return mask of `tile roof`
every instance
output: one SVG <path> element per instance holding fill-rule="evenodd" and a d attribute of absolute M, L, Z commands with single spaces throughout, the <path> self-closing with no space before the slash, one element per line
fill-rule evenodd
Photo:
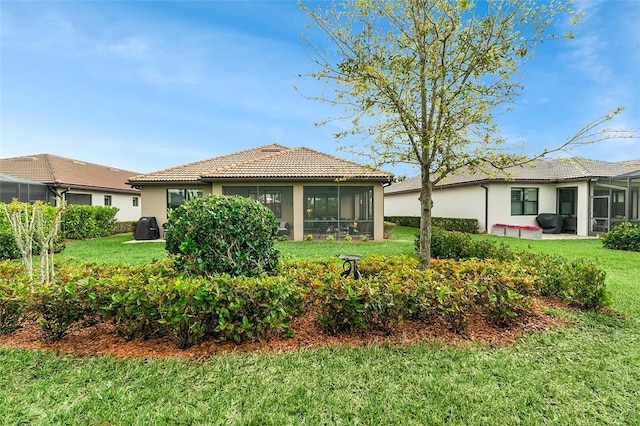
<path fill-rule="evenodd" d="M 340 179 L 345 178 L 387 181 L 391 179 L 391 174 L 313 150 L 306 148 L 290 148 L 276 144 L 271 144 L 247 150 L 212 158 L 143 175 L 135 176 L 129 179 L 130 184 L 176 182 L 193 182 L 238 179 L 248 180 L 319 179 Z"/>
<path fill-rule="evenodd" d="M 96 164 L 48 154 L 35 155 L 0 159 L 0 172 L 21 178 L 54 186 L 67 187 L 75 189 L 109 191 L 137 194 L 140 190 L 135 190 L 125 183 L 128 178 L 139 173 Z"/>
<path fill-rule="evenodd" d="M 488 173 L 472 173 L 465 169 L 449 176 L 435 187 L 458 186 L 485 182 L 509 180 L 519 182 L 560 182 L 570 180 L 580 180 L 610 177 L 631 172 L 639 167 L 618 163 L 574 157 L 549 160 L 534 160 L 531 165 L 516 166 L 509 168 L 506 173 L 498 170 L 492 175 Z M 398 183 L 393 184 L 385 188 L 385 194 L 420 191 L 420 177 L 415 177 Z"/>

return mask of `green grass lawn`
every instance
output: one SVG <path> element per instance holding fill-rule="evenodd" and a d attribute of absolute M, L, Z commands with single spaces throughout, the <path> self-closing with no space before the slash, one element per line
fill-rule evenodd
<path fill-rule="evenodd" d="M 429 424 L 640 425 L 640 253 L 616 252 L 603 249 L 599 240 L 547 240 L 537 241 L 502 238 L 507 244 L 538 251 L 559 253 L 569 258 L 592 258 L 608 272 L 607 284 L 613 293 L 614 307 L 620 314 L 600 314 L 566 311 L 557 313 L 575 322 L 573 326 L 528 334 L 509 347 L 471 344 L 464 349 L 433 341 L 404 347 L 382 346 L 358 348 L 328 348 L 266 353 L 229 353 L 204 360 L 150 359 L 119 360 L 109 356 L 86 358 L 0 347 L 0 412 L 3 424 L 156 425 L 254 424 L 259 425 L 347 424 L 424 425 Z M 395 241 L 359 243 L 315 242 L 302 243 L 278 242 L 283 258 L 327 258 L 337 254 L 412 253 L 415 230 L 397 229 Z M 57 261 L 68 258 L 98 261 L 145 262 L 165 256 L 162 243 L 122 244 L 127 235 L 70 244 Z"/>

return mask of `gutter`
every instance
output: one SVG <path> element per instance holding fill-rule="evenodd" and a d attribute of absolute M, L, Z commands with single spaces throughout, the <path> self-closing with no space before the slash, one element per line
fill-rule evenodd
<path fill-rule="evenodd" d="M 65 200 L 65 194 L 71 190 L 71 188 L 67 188 L 61 192 L 58 192 L 57 188 L 61 188 L 60 187 L 58 183 L 56 186 L 51 185 L 47 185 L 47 187 L 51 193 L 52 193 L 61 200 Z"/>

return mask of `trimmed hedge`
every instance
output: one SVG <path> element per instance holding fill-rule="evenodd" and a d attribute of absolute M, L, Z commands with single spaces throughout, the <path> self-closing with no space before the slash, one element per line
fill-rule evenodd
<path fill-rule="evenodd" d="M 456 231 L 468 233 L 478 233 L 479 227 L 479 223 L 477 219 L 461 218 L 454 218 L 432 217 L 432 227 L 437 227 L 444 230 L 452 231 Z M 404 216 L 395 216 L 393 217 L 385 217 L 385 221 L 396 223 L 399 226 L 404 226 L 420 228 L 420 217 Z"/>
<path fill-rule="evenodd" d="M 467 233 L 456 231 L 446 231 L 437 227 L 432 227 L 431 244 L 431 257 L 443 259 L 467 259 L 471 258 L 486 259 L 492 258 L 507 261 L 515 259 L 515 254 L 506 244 L 502 243 L 498 244 L 488 240 L 474 239 Z M 414 243 L 416 252 L 419 252 L 419 234 L 417 234 Z"/>
<path fill-rule="evenodd" d="M 63 337 L 71 325 L 110 322 L 125 339 L 168 336 L 182 349 L 208 339 L 241 342 L 290 334 L 292 321 L 304 312 L 316 314 L 327 333 L 334 334 L 372 328 L 390 332 L 403 321 L 444 322 L 455 332 L 463 332 L 472 318 L 480 317 L 494 326 L 507 326 L 529 311 L 534 297 L 542 295 L 561 299 L 579 308 L 597 310 L 610 305 L 604 272 L 595 265 L 582 261 L 568 261 L 560 257 L 511 251 L 503 247 L 490 252 L 496 259 L 433 259 L 431 269 L 421 270 L 416 256 L 370 256 L 359 263 L 362 279 L 342 278 L 340 260 L 282 262 L 274 276 L 232 277 L 227 274 L 205 276 L 186 276 L 177 271 L 170 259 L 144 266 L 79 264 L 57 268 L 56 282 L 43 286 L 29 286 L 17 262 L 0 262 L 0 332 L 12 332 L 26 316 L 37 319 L 46 340 L 57 340 Z"/>
<path fill-rule="evenodd" d="M 640 252 L 640 223 L 636 222 L 621 222 L 610 231 L 601 236 L 601 239 L 604 247 L 615 250 L 623 250 Z"/>
<path fill-rule="evenodd" d="M 114 324 L 119 334 L 126 339 L 168 336 L 182 349 L 208 338 L 219 340 L 248 341 L 288 333 L 291 320 L 301 313 L 303 294 L 294 280 L 285 276 L 247 278 L 222 275 L 211 277 L 186 277 L 178 274 L 168 262 L 159 262 L 149 266 L 120 266 L 106 267 L 87 264 L 61 270 L 54 284 L 28 287 L 25 280 L 17 279 L 21 275 L 11 263 L 3 262 L 0 266 L 0 322 L 2 333 L 15 329 L 27 314 L 36 318 L 46 340 L 53 341 L 63 338 L 72 324 L 87 322 L 107 321 Z"/>
<path fill-rule="evenodd" d="M 86 239 L 113 235 L 116 227 L 116 215 L 119 209 L 115 207 L 101 206 L 75 205 L 68 205 L 63 213 L 61 227 L 62 233 L 65 238 L 82 240 Z"/>
<path fill-rule="evenodd" d="M 384 218 L 384 220 L 390 222 L 394 223 L 399 226 L 404 226 L 409 227 L 420 228 L 420 222 L 421 218 L 412 216 L 390 216 Z"/>
<path fill-rule="evenodd" d="M 568 261 L 560 256 L 537 254 L 526 251 L 516 251 L 511 249 L 503 243 L 496 243 L 492 241 L 474 238 L 467 234 L 445 231 L 435 228 L 432 232 L 432 257 L 438 259 L 451 259 L 462 260 L 475 258 L 484 260 L 491 259 L 519 264 L 529 268 L 537 274 L 537 281 L 536 285 L 541 295 L 554 297 L 566 301 L 574 306 L 586 309 L 596 309 L 610 305 L 610 295 L 605 286 L 605 272 L 595 265 L 585 260 Z M 415 245 L 417 252 L 419 245 L 419 240 L 417 235 Z"/>

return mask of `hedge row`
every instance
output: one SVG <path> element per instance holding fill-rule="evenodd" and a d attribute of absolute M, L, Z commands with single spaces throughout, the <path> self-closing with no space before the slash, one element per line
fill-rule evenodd
<path fill-rule="evenodd" d="M 432 237 L 431 256 L 436 259 L 453 259 L 457 260 L 474 259 L 494 260 L 516 264 L 528 268 L 537 275 L 536 287 L 541 295 L 554 297 L 565 301 L 574 306 L 586 309 L 595 309 L 610 305 L 610 295 L 605 287 L 605 272 L 595 265 L 585 260 L 570 261 L 558 255 L 537 254 L 527 251 L 520 251 L 511 249 L 503 243 L 497 243 L 493 241 L 474 238 L 465 233 L 444 231 L 437 228 L 432 228 Z M 417 251 L 419 246 L 419 236 L 416 236 L 415 245 Z"/>
<path fill-rule="evenodd" d="M 299 261 L 281 262 L 276 276 L 232 277 L 225 274 L 208 277 L 187 277 L 180 275 L 168 260 L 145 266 L 99 266 L 86 264 L 58 269 L 54 285 L 29 286 L 18 263 L 0 262 L 0 330 L 7 333 L 16 328 L 25 317 L 37 319 L 47 340 L 61 339 L 73 323 L 107 321 L 113 324 L 120 335 L 127 339 L 170 336 L 181 349 L 209 338 L 220 340 L 246 341 L 290 333 L 291 322 L 305 311 L 315 312 L 327 332 L 333 334 L 371 328 L 389 330 L 406 319 L 428 322 L 445 322 L 456 332 L 463 331 L 471 319 L 479 316 L 492 325 L 505 326 L 529 311 L 533 298 L 540 295 L 554 296 L 580 308 L 597 309 L 608 306 L 609 300 L 604 284 L 604 273 L 594 265 L 583 262 L 570 262 L 558 257 L 513 253 L 510 261 L 494 259 L 434 260 L 429 270 L 419 270 L 417 257 L 405 256 L 388 257 L 372 256 L 360 262 L 362 279 L 342 278 L 338 259 L 319 262 Z"/>
<path fill-rule="evenodd" d="M 432 217 L 432 227 L 437 227 L 444 230 L 471 233 L 478 233 L 479 227 L 479 223 L 477 219 L 463 218 L 454 218 Z M 385 217 L 385 221 L 396 223 L 399 226 L 403 226 L 420 228 L 420 217 L 406 216 L 393 216 L 391 217 Z"/>
<path fill-rule="evenodd" d="M 223 275 L 208 278 L 179 276 L 165 261 L 142 267 L 121 266 L 115 267 L 100 267 L 84 265 L 59 271 L 56 283 L 42 286 L 28 286 L 25 279 L 10 278 L 22 276 L 12 264 L 3 261 L 0 265 L 0 331 L 7 332 L 15 329 L 22 319 L 29 316 L 35 318 L 41 327 L 45 339 L 52 341 L 61 339 L 73 323 L 107 321 L 115 325 L 119 335 L 126 339 L 170 336 L 181 349 L 207 339 L 242 341 L 268 337 L 288 331 L 290 322 L 302 311 L 301 293 L 292 279 L 282 276 L 248 278 Z"/>
<path fill-rule="evenodd" d="M 82 240 L 84 239 L 108 236 L 114 234 L 116 225 L 116 215 L 119 209 L 115 207 L 101 206 L 75 205 L 68 205 L 63 214 L 61 226 L 62 234 L 65 238 Z"/>
<path fill-rule="evenodd" d="M 309 289 L 306 297 L 316 305 L 319 312 L 319 319 L 327 331 L 333 334 L 367 328 L 390 330 L 405 319 L 425 321 L 444 321 L 456 332 L 463 332 L 472 317 L 481 315 L 488 323 L 499 326 L 508 326 L 514 320 L 529 311 L 534 296 L 544 295 L 556 297 L 580 308 L 599 309 L 609 305 L 609 295 L 605 288 L 604 273 L 594 265 L 584 262 L 559 262 L 560 258 L 529 254 L 514 262 L 489 259 L 481 261 L 477 259 L 461 260 L 434 260 L 429 270 L 419 270 L 417 258 L 406 256 L 387 257 L 373 256 L 360 262 L 361 280 L 339 279 L 340 267 L 331 263 L 301 262 L 291 263 L 285 269 L 285 273 L 297 280 L 302 288 Z"/>

